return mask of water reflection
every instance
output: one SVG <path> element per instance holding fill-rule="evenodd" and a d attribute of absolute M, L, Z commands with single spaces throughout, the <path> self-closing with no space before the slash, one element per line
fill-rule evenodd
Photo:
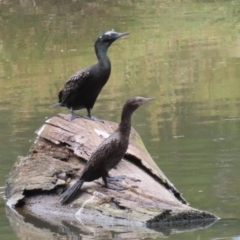
<path fill-rule="evenodd" d="M 116 44 L 115 48 L 109 51 L 113 67 L 111 78 L 99 97 L 94 109 L 99 118 L 118 121 L 122 103 L 131 96 L 142 95 L 156 98 L 155 103 L 145 109 L 140 109 L 137 116 L 133 118 L 133 124 L 143 138 L 147 148 L 162 170 L 183 194 L 192 206 L 209 211 L 223 218 L 239 218 L 239 154 L 240 133 L 239 122 L 240 90 L 239 19 L 240 2 L 236 0 L 226 1 L 197 1 L 193 0 L 181 1 L 142 1 L 124 1 L 118 2 L 108 1 L 70 1 L 6 0 L 0 2 L 0 124 L 1 128 L 0 141 L 0 186 L 3 186 L 7 175 L 17 156 L 26 154 L 35 136 L 34 131 L 41 126 L 45 118 L 66 110 L 62 109 L 48 109 L 49 105 L 57 100 L 57 93 L 68 77 L 78 70 L 93 63 L 96 59 L 93 49 L 93 43 L 99 33 L 108 29 L 131 31 L 130 37 Z M 232 221 L 220 221 L 206 231 L 171 236 L 172 239 L 218 238 L 232 236 L 239 236 L 237 219 Z M 0 217 L 0 226 L 5 226 L 7 219 Z M 5 211 L 1 205 L 0 210 Z"/>
<path fill-rule="evenodd" d="M 62 239 L 82 239 L 116 239 L 114 238 L 121 239 L 149 239 L 164 238 L 173 234 L 207 228 L 213 224 L 215 220 L 206 221 L 202 222 L 198 221 L 192 223 L 184 222 L 169 225 L 155 225 L 150 228 L 143 226 L 134 225 L 131 221 L 128 226 L 125 226 L 102 223 L 102 225 L 95 224 L 89 225 L 85 225 L 84 222 L 78 221 L 68 221 L 68 218 L 60 220 L 56 217 L 55 219 L 46 217 L 46 219 L 44 220 L 37 218 L 23 212 L 21 212 L 21 215 L 14 209 L 6 207 L 6 213 L 11 225 L 18 235 L 19 239 L 55 239 L 56 236 Z M 45 228 L 45 232 L 41 230 Z"/>

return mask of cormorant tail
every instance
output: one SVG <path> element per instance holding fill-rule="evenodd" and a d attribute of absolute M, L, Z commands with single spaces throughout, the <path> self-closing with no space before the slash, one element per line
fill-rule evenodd
<path fill-rule="evenodd" d="M 60 102 L 61 103 L 56 103 L 49 106 L 52 108 L 56 107 L 61 106 L 62 103 Z"/>
<path fill-rule="evenodd" d="M 85 181 L 81 179 L 79 180 L 71 187 L 65 191 L 62 195 L 60 200 L 62 204 L 64 204 L 70 201 L 71 201 L 78 191 L 79 190 L 80 190 L 84 182 Z"/>

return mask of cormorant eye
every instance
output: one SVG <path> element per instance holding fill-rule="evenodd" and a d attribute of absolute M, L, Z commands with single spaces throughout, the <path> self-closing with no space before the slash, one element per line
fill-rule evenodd
<path fill-rule="evenodd" d="M 117 34 L 115 32 L 109 31 L 104 34 L 109 37 L 113 37 Z"/>

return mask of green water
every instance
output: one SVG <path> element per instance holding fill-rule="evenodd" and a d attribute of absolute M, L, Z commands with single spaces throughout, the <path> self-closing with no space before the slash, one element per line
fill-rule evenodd
<path fill-rule="evenodd" d="M 239 173 L 240 135 L 240 2 L 236 0 L 223 1 L 215 0 L 184 0 L 100 1 L 38 1 L 34 0 L 10 1 L 0 1 L 0 171 L 0 186 L 4 186 L 6 178 L 18 155 L 25 155 L 36 137 L 34 131 L 40 127 L 46 119 L 60 112 L 68 113 L 66 109 L 52 109 L 48 106 L 57 101 L 57 95 L 67 78 L 77 71 L 94 63 L 96 59 L 93 49 L 93 44 L 99 33 L 113 28 L 117 31 L 130 31 L 130 35 L 115 42 L 108 51 L 112 62 L 112 73 L 109 81 L 103 90 L 93 110 L 93 116 L 118 122 L 122 104 L 126 99 L 135 95 L 155 97 L 155 101 L 138 110 L 133 119 L 133 125 L 140 134 L 149 152 L 160 167 L 193 207 L 211 212 L 223 219 L 206 229 L 169 235 L 168 239 L 240 239 L 239 221 L 240 215 L 239 201 L 240 195 Z M 5 202 L 0 197 L 0 227 L 1 239 L 28 239 L 6 216 Z M 51 239 L 57 239 L 62 230 L 39 224 L 32 219 L 27 223 L 37 226 L 38 231 L 51 231 Z"/>

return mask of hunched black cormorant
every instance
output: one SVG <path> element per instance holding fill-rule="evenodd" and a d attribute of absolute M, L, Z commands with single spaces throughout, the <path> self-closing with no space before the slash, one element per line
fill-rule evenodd
<path fill-rule="evenodd" d="M 107 51 L 110 45 L 116 40 L 121 37 L 129 34 L 129 32 L 118 33 L 113 30 L 102 33 L 98 38 L 95 43 L 95 52 L 97 56 L 98 62 L 95 64 L 78 72 L 69 78 L 64 87 L 59 93 L 59 102 L 50 106 L 53 107 L 60 106 L 67 107 L 71 112 L 71 120 L 79 117 L 78 115 L 74 114 L 73 110 L 78 110 L 86 107 L 88 113 L 87 118 L 94 120 L 95 118 L 91 116 L 91 111 L 98 96 L 101 90 L 108 80 L 111 72 L 111 63 L 109 58 L 107 55 Z"/>
<path fill-rule="evenodd" d="M 120 186 L 109 185 L 107 181 L 107 177 L 111 179 L 107 173 L 113 168 L 120 162 L 128 148 L 130 132 L 131 130 L 131 117 L 133 112 L 140 106 L 153 99 L 154 98 L 134 97 L 127 100 L 123 107 L 121 118 L 121 121 L 117 129 L 106 139 L 97 147 L 86 164 L 79 178 L 75 184 L 64 192 L 61 197 L 61 201 L 63 204 L 69 202 L 81 188 L 84 182 L 90 182 L 102 177 L 105 185 L 108 188 L 117 190 L 122 189 Z M 113 179 L 117 179 L 119 177 L 113 177 Z"/>

